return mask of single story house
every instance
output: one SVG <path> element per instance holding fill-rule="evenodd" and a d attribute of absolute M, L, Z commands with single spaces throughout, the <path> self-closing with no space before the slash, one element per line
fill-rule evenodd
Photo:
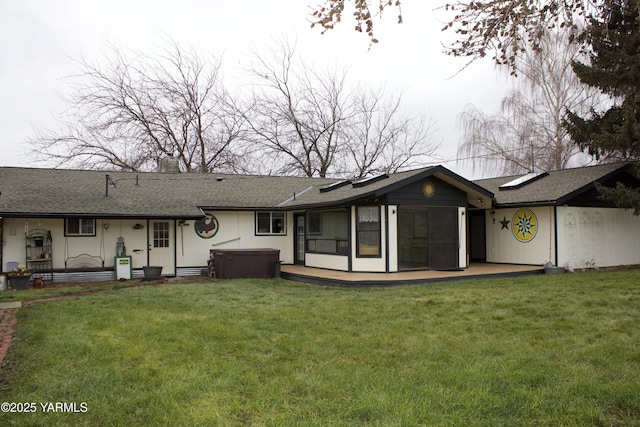
<path fill-rule="evenodd" d="M 589 167 L 521 177 L 508 177 L 472 182 L 443 167 L 435 166 L 357 180 L 316 178 L 180 173 L 167 166 L 154 173 L 0 167 L 0 227 L 3 243 L 0 255 L 4 272 L 19 263 L 52 281 L 109 280 L 119 273 L 116 255 L 129 257 L 133 277 L 141 277 L 143 266 L 162 266 L 164 276 L 200 274 L 212 249 L 242 249 L 271 248 L 279 251 L 280 263 L 355 272 L 394 272 L 419 269 L 451 270 L 468 268 L 470 261 L 541 265 L 546 262 L 573 267 L 640 264 L 640 219 L 627 211 L 608 206 L 598 199 L 593 183 L 609 185 L 620 180 L 638 186 L 638 178 L 628 164 Z"/>

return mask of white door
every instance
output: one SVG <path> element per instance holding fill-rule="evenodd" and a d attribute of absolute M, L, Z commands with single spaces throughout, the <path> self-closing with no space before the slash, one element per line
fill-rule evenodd
<path fill-rule="evenodd" d="M 162 275 L 175 275 L 175 250 L 174 227 L 174 222 L 167 220 L 154 220 L 150 222 L 148 239 L 149 263 L 150 266 L 163 266 Z"/>

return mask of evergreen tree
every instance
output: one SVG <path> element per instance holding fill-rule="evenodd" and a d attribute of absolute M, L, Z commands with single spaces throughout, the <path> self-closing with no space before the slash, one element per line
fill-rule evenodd
<path fill-rule="evenodd" d="M 600 12 L 597 18 L 592 18 L 590 24 L 581 36 L 582 40 L 589 48 L 589 63 L 574 62 L 573 67 L 577 75 L 583 83 L 597 88 L 611 98 L 610 108 L 603 112 L 592 110 L 589 117 L 582 117 L 574 112 L 568 112 L 566 125 L 573 139 L 581 148 L 597 158 L 632 161 L 636 167 L 640 166 L 640 31 L 639 0 L 612 0 L 600 6 Z M 636 215 L 640 215 L 640 190 L 626 187 L 619 183 L 615 189 L 599 188 L 604 198 L 623 208 L 633 208 Z"/>

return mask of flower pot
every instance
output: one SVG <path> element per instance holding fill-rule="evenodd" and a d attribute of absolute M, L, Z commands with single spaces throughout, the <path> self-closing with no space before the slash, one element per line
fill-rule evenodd
<path fill-rule="evenodd" d="M 9 282 L 12 288 L 16 290 L 27 290 L 29 287 L 31 277 L 32 276 L 29 275 L 25 276 L 9 276 Z"/>

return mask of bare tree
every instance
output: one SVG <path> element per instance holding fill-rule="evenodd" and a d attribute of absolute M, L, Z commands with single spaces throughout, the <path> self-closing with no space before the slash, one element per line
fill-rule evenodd
<path fill-rule="evenodd" d="M 413 117 L 402 112 L 402 95 L 387 97 L 384 90 L 368 90 L 359 85 L 349 85 L 347 72 L 319 71 L 298 58 L 295 53 L 295 44 L 283 42 L 272 52 L 256 56 L 256 63 L 252 70 L 259 82 L 255 89 L 253 106 L 246 117 L 253 133 L 253 142 L 264 149 L 260 153 L 270 166 L 269 173 L 327 177 L 332 176 L 360 177 L 381 171 L 394 171 L 412 166 L 424 160 L 434 152 L 436 147 L 431 141 L 432 129 L 430 121 Z"/>
<path fill-rule="evenodd" d="M 410 115 L 402 113 L 402 94 L 388 95 L 382 90 L 362 90 L 356 104 L 356 113 L 352 124 L 345 130 L 347 143 L 346 150 L 348 156 L 344 159 L 343 174 L 358 179 L 370 174 L 394 173 L 400 170 L 420 166 L 431 160 L 439 145 L 433 141 L 435 125 L 431 117 L 424 115 Z"/>
<path fill-rule="evenodd" d="M 113 46 L 102 62 L 79 61 L 80 73 L 72 78 L 73 87 L 72 96 L 68 99 L 69 109 L 59 130 L 40 130 L 31 141 L 31 149 L 37 159 L 59 167 L 97 168 L 137 171 L 156 169 L 160 159 L 167 156 L 177 157 L 181 171 L 207 172 L 216 171 L 317 176 L 363 176 L 380 171 L 393 171 L 415 165 L 436 150 L 430 142 L 431 122 L 404 114 L 401 107 L 401 96 L 387 98 L 383 90 L 375 91 L 349 84 L 346 71 L 338 72 L 320 71 L 299 60 L 292 45 L 283 42 L 267 54 L 256 55 L 252 74 L 258 81 L 249 97 L 232 96 L 221 82 L 221 63 L 215 59 L 205 60 L 194 51 L 184 51 L 172 41 L 167 49 L 157 58 L 142 53 L 129 57 Z"/>
<path fill-rule="evenodd" d="M 519 76 L 516 81 L 516 88 L 502 100 L 500 112 L 495 114 L 486 114 L 472 105 L 458 116 L 464 131 L 463 142 L 458 151 L 458 158 L 472 158 L 473 165 L 488 172 L 497 170 L 501 173 L 519 173 L 535 169 L 546 170 L 564 169 L 572 162 L 574 166 L 584 164 L 590 159 L 586 156 L 582 156 L 579 147 L 573 143 L 563 123 L 567 109 L 583 111 L 602 101 L 595 91 L 580 83 L 572 70 L 571 63 L 580 53 L 579 46 L 567 43 L 567 34 L 550 31 L 540 40 L 539 49 L 529 49 L 517 59 L 515 71 Z"/>
<path fill-rule="evenodd" d="M 255 63 L 251 71 L 258 81 L 254 89 L 254 99 L 251 110 L 247 112 L 246 118 L 252 131 L 251 140 L 261 147 L 261 155 L 269 158 L 270 173 L 324 177 L 331 173 L 331 169 L 335 156 L 343 143 L 341 128 L 354 113 L 350 92 L 346 84 L 346 74 L 334 75 L 317 71 L 302 62 L 300 67 L 296 67 L 295 45 L 284 41 L 266 54 L 255 54 Z"/>
<path fill-rule="evenodd" d="M 106 55 L 102 64 L 84 59 L 79 60 L 80 73 L 72 78 L 73 93 L 67 101 L 69 109 L 59 130 L 38 130 L 36 136 L 30 140 L 31 149 L 38 160 L 52 162 L 58 167 L 111 168 L 126 170 L 146 170 L 155 169 L 160 158 L 171 155 L 177 157 L 182 171 L 242 171 L 243 148 L 237 143 L 245 130 L 242 116 L 237 114 L 230 95 L 220 81 L 221 64 L 217 59 L 205 60 L 195 51 L 185 51 L 176 43 L 172 41 L 158 58 L 142 53 L 126 56 L 118 48 L 111 46 L 110 55 Z"/>

